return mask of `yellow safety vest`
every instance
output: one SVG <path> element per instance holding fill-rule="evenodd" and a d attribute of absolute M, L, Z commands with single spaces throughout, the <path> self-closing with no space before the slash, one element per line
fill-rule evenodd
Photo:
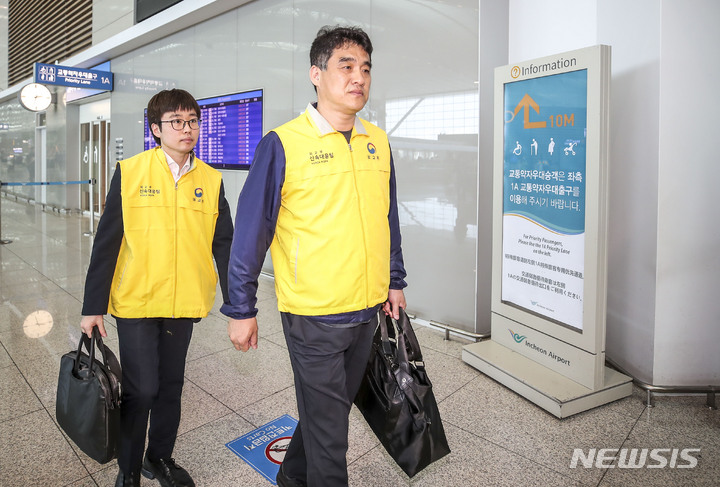
<path fill-rule="evenodd" d="M 221 173 L 196 158 L 192 169 L 175 183 L 162 149 L 156 148 L 120 162 L 122 207 L 124 234 L 113 278 L 108 312 L 122 318 L 169 317 L 201 318 L 206 316 L 213 306 L 217 280 L 213 261 L 212 246 L 218 212 L 218 203 L 221 181 Z"/>
<path fill-rule="evenodd" d="M 275 235 L 270 248 L 273 262 L 279 311 L 302 315 L 326 315 L 361 310 L 383 302 L 387 299 L 390 277 L 390 233 L 388 219 L 390 197 L 389 190 L 391 153 L 385 131 L 368 122 L 357 119 L 349 145 L 342 133 L 334 131 L 315 111 L 308 110 L 304 114 L 274 130 L 280 138 L 285 151 L 286 165 Z"/>

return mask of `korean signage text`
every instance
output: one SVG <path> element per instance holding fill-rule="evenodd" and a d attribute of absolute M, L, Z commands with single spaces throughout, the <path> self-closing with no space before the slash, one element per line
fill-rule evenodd
<path fill-rule="evenodd" d="M 502 300 L 576 329 L 582 330 L 584 260 L 587 103 L 587 70 L 579 70 L 508 83 L 504 87 L 503 215 Z"/>
<path fill-rule="evenodd" d="M 49 85 L 55 85 L 80 88 L 95 89 L 107 91 L 112 91 L 113 87 L 113 73 L 105 71 L 101 71 L 51 64 L 35 63 L 34 68 L 34 81 L 38 83 Z"/>

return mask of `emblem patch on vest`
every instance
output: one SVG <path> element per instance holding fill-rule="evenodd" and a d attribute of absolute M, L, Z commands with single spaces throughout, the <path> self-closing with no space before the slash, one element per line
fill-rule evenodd
<path fill-rule="evenodd" d="M 375 160 L 379 159 L 379 155 L 376 155 L 377 150 L 373 143 L 369 143 L 367 144 L 368 156 L 368 160 Z"/>
<path fill-rule="evenodd" d="M 203 200 L 202 198 L 204 193 L 202 188 L 195 188 L 194 192 L 194 196 L 193 201 L 199 202 L 203 202 Z"/>

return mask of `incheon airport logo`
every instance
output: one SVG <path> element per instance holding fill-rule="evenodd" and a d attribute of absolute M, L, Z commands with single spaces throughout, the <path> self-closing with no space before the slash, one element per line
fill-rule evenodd
<path fill-rule="evenodd" d="M 513 338 L 516 343 L 522 343 L 524 339 L 525 341 L 526 336 L 523 336 L 513 332 L 511 329 L 508 329 Z"/>
<path fill-rule="evenodd" d="M 368 152 L 371 154 L 375 154 L 376 150 L 376 148 L 373 143 L 368 143 L 367 146 Z"/>

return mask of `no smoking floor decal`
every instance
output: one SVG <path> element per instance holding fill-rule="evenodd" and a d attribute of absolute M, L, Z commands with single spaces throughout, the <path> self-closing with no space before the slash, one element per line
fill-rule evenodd
<path fill-rule="evenodd" d="M 284 458 L 286 450 L 297 424 L 297 420 L 288 415 L 284 415 L 226 444 L 227 447 L 256 470 L 275 486 L 276 478 L 280 465 Z"/>

